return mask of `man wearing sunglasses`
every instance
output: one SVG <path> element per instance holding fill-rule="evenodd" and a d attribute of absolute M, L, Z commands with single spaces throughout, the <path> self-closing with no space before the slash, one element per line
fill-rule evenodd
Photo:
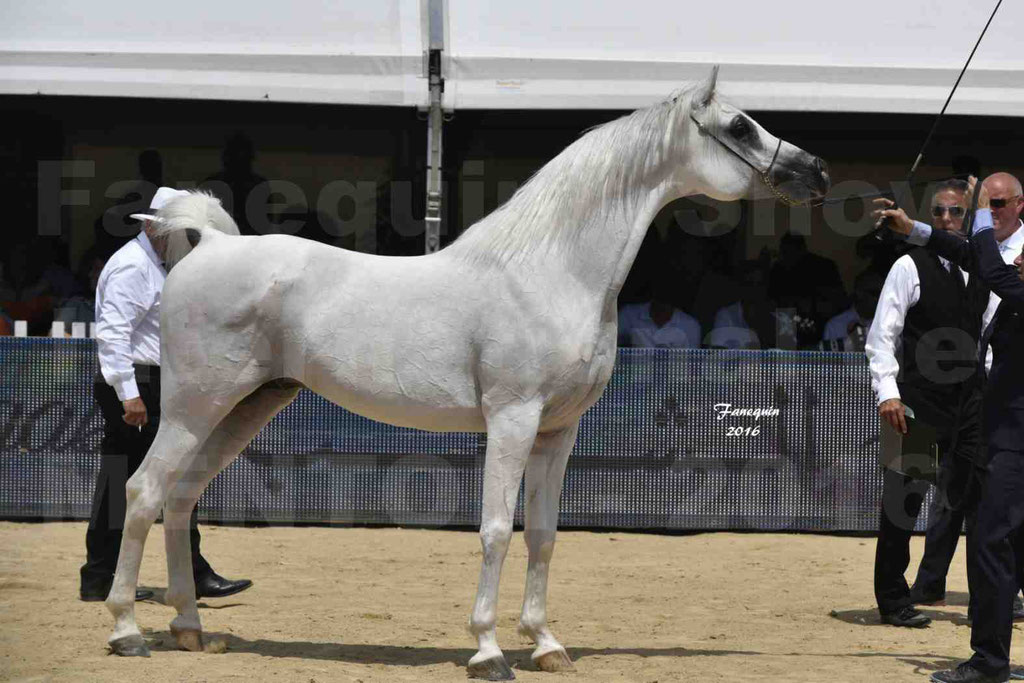
<path fill-rule="evenodd" d="M 909 242 L 922 245 L 965 266 L 1001 298 L 982 335 L 979 351 L 979 372 L 984 380 L 983 420 L 988 463 L 982 486 L 968 560 L 968 573 L 974 615 L 971 638 L 972 658 L 955 669 L 934 673 L 931 680 L 941 683 L 990 683 L 1022 678 L 1020 670 L 1011 671 L 1009 659 L 1013 616 L 1009 603 L 1020 585 L 1024 566 L 1024 547 L 1021 542 L 1024 531 L 1024 381 L 1024 255 L 1018 246 L 1004 247 L 1016 235 L 1020 242 L 1021 186 L 1017 178 L 1001 172 L 987 178 L 979 193 L 978 210 L 970 242 L 908 220 L 903 212 L 889 208 L 874 212 L 877 218 L 893 218 L 888 224 L 891 229 L 908 236 Z M 984 354 L 991 349 L 991 369 L 984 378 Z"/>
<path fill-rule="evenodd" d="M 1010 173 L 998 172 L 986 178 L 982 185 L 988 194 L 993 226 L 993 232 L 1000 255 L 1005 263 L 1012 265 L 1024 246 L 1024 231 L 1022 227 L 1021 214 L 1024 207 L 1020 181 Z M 983 316 L 982 330 L 985 330 L 993 318 L 1001 300 L 993 291 Z M 986 372 L 991 371 L 992 359 L 992 351 L 990 347 L 986 349 Z"/>
<path fill-rule="evenodd" d="M 943 471 L 941 479 L 943 495 L 936 495 L 930 511 L 925 550 L 912 590 L 903 576 L 908 566 L 910 540 L 928 485 L 887 468 L 883 472 L 882 508 L 874 566 L 874 590 L 882 623 L 906 627 L 926 627 L 931 621 L 913 605 L 941 603 L 945 599 L 946 577 L 964 522 L 970 465 L 960 466 L 977 449 L 979 395 L 965 384 L 974 374 L 980 304 L 969 301 L 965 274 L 955 265 L 919 247 L 897 259 L 886 277 L 865 345 L 881 418 L 899 432 L 906 433 L 906 405 L 912 408 L 916 417 L 938 429 Z M 931 199 L 932 228 L 937 232 L 959 232 L 967 208 L 965 181 L 951 180 L 939 185 Z M 955 509 L 946 502 L 954 498 Z M 955 441 L 956 454 L 949 452 Z"/>

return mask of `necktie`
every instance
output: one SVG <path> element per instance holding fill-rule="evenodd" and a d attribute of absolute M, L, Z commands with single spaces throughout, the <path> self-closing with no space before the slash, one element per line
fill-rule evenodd
<path fill-rule="evenodd" d="M 965 284 L 960 269 L 956 264 L 949 262 L 948 265 L 948 272 L 953 281 L 959 296 L 963 297 L 966 291 Z"/>

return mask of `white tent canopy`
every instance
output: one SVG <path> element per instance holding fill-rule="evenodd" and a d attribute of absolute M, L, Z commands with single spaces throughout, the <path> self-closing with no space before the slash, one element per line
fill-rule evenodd
<path fill-rule="evenodd" d="M 722 89 L 741 107 L 758 110 L 937 113 L 994 5 L 993 0 L 964 0 L 960 2 L 866 0 L 856 3 L 773 2 L 687 3 L 647 0 L 609 2 L 604 0 L 519 0 L 514 3 L 446 0 L 445 108 L 627 109 L 645 105 L 706 74 L 711 63 L 722 64 Z M 0 20 L 0 93 L 253 100 L 416 106 L 428 104 L 423 57 L 426 45 L 426 0 L 292 0 L 288 3 L 182 0 L 159 8 L 125 0 L 35 0 L 28 2 L 3 1 Z M 1024 22 L 1024 2 L 1004 2 L 948 111 L 963 114 L 1024 116 L 1024 56 L 1018 37 Z"/>

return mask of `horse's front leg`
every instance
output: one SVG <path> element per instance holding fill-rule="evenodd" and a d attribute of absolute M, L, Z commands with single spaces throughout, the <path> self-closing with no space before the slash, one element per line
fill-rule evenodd
<path fill-rule="evenodd" d="M 488 437 L 484 471 L 482 509 L 480 533 L 483 552 L 483 558 L 477 595 L 470 621 L 470 630 L 478 640 L 478 652 L 470 659 L 468 670 L 470 676 L 490 680 L 510 680 L 515 678 L 497 642 L 496 629 L 498 591 L 501 571 L 513 531 L 513 519 L 519 488 L 526 462 L 536 437 L 541 409 L 539 402 L 535 405 L 522 405 L 506 407 L 487 416 Z"/>
<path fill-rule="evenodd" d="M 525 507 L 525 538 L 528 549 L 528 564 L 526 586 L 519 630 L 534 641 L 536 647 L 530 658 L 541 670 L 554 672 L 572 670 L 573 665 L 564 648 L 548 629 L 546 609 L 548 574 L 555 543 L 559 509 L 559 502 L 567 461 L 576 440 L 579 422 L 571 427 L 554 433 L 539 434 L 526 466 Z"/>

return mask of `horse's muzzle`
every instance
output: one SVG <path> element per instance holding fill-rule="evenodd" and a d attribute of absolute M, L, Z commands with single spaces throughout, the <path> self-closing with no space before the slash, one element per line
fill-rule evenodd
<path fill-rule="evenodd" d="M 830 178 L 826 162 L 822 158 L 804 153 L 793 161 L 788 163 L 777 164 L 771 175 L 771 181 L 782 193 L 791 198 L 797 203 L 802 203 L 817 200 L 825 196 L 830 188 Z"/>
<path fill-rule="evenodd" d="M 814 157 L 814 166 L 817 172 L 817 186 L 815 189 L 817 193 L 817 197 L 822 197 L 826 195 L 830 188 L 831 184 L 827 163 L 820 157 Z"/>

